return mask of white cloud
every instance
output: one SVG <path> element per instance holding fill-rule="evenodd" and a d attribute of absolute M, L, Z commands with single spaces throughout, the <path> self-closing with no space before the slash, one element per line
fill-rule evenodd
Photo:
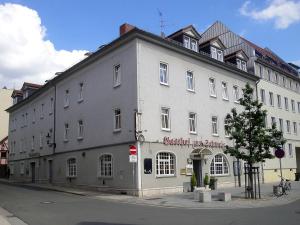
<path fill-rule="evenodd" d="M 52 78 L 55 72 L 62 71 L 84 58 L 85 50 L 75 50 L 71 51 L 61 50 L 56 50 L 54 45 L 51 41 L 46 39 L 46 29 L 42 24 L 41 19 L 36 11 L 22 5 L 6 3 L 7 4 L 0 4 L 0 88 L 5 85 L 9 87 L 14 87 L 19 88 L 24 81 L 43 84 L 46 79 Z"/>
<path fill-rule="evenodd" d="M 247 16 L 259 21 L 264 21 L 273 20 L 275 24 L 275 28 L 280 29 L 286 29 L 292 24 L 300 21 L 300 1 L 290 0 L 270 0 L 266 8 L 260 10 L 252 9 L 248 9 L 251 7 L 249 7 L 251 3 L 250 1 L 246 1 L 239 10 L 242 15 Z"/>
<path fill-rule="evenodd" d="M 293 61 L 293 63 L 299 66 L 300 66 L 300 60 L 295 60 L 297 61 Z"/>

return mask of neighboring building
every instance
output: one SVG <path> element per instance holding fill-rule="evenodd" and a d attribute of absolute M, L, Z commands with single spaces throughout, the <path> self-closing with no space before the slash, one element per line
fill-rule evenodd
<path fill-rule="evenodd" d="M 9 115 L 5 110 L 12 105 L 12 100 L 11 95 L 13 91 L 4 87 L 5 88 L 0 89 L 0 140 L 4 139 L 8 134 L 9 116 Z"/>
<path fill-rule="evenodd" d="M 299 66 L 295 65 L 291 63 L 287 63 L 269 49 L 260 47 L 232 32 L 224 25 L 220 22 L 216 22 L 201 35 L 200 45 L 204 45 L 209 40 L 217 40 L 223 44 L 218 48 L 224 51 L 224 58 L 227 63 L 235 64 L 237 67 L 254 74 L 260 78 L 257 88 L 259 100 L 264 104 L 264 108 L 268 111 L 268 117 L 266 121 L 269 127 L 276 123 L 278 128 L 282 130 L 287 142 L 283 147 L 285 151 L 285 157 L 282 161 L 283 171 L 283 177 L 290 179 L 294 179 L 294 173 L 300 172 L 300 85 Z M 279 161 L 276 157 L 275 159 L 269 160 L 262 164 L 263 178 L 266 182 L 277 181 L 280 174 L 279 167 Z M 247 64 L 247 66 L 242 66 Z"/>
<path fill-rule="evenodd" d="M 6 178 L 8 175 L 8 167 L 7 169 L 8 161 L 8 137 L 3 138 L 5 139 L 0 140 L 0 177 L 2 178 Z"/>
<path fill-rule="evenodd" d="M 186 27 L 165 38 L 144 31 L 127 24 L 120 26 L 120 37 L 92 54 L 88 57 L 24 97 L 24 90 L 14 94 L 16 104 L 7 110 L 10 114 L 10 129 L 9 138 L 11 179 L 35 182 L 48 182 L 63 185 L 76 185 L 93 187 L 104 190 L 109 189 L 129 194 L 144 195 L 183 191 L 189 184 L 191 176 L 194 170 L 198 181 L 198 186 L 202 184 L 204 174 L 217 177 L 220 185 L 233 185 L 236 181 L 233 170 L 233 163 L 235 159 L 223 153 L 224 146 L 232 144 L 224 130 L 224 120 L 227 113 L 234 107 L 240 109 L 238 101 L 242 94 L 242 89 L 247 82 L 255 89 L 259 78 L 252 73 L 250 67 L 245 67 L 252 59 L 247 53 L 247 49 L 236 51 L 228 49 L 220 38 L 205 38 L 205 33 L 200 35 L 193 26 Z M 137 163 L 129 163 L 129 149 L 132 145 L 137 147 Z"/>

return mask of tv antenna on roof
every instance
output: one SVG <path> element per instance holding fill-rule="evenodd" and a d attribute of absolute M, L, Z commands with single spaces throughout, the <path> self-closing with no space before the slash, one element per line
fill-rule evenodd
<path fill-rule="evenodd" d="M 161 37 L 165 37 L 165 35 L 163 31 L 166 26 L 165 24 L 165 20 L 163 19 L 163 15 L 161 11 L 157 8 L 160 19 L 160 31 Z"/>

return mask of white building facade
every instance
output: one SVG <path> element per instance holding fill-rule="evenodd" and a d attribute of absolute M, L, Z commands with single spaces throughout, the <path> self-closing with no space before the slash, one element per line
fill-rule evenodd
<path fill-rule="evenodd" d="M 121 36 L 71 68 L 65 71 L 28 96 L 18 102 L 8 110 L 10 114 L 9 142 L 10 148 L 10 170 L 12 179 L 33 182 L 48 182 L 61 185 L 73 185 L 91 187 L 101 190 L 111 190 L 140 196 L 182 191 L 189 186 L 192 173 L 195 172 L 200 186 L 205 174 L 218 178 L 219 185 L 234 185 L 237 178 L 234 174 L 233 167 L 234 158 L 224 154 L 224 146 L 232 144 L 225 132 L 224 125 L 225 116 L 233 107 L 240 108 L 238 100 L 242 95 L 242 89 L 247 82 L 255 89 L 259 78 L 239 67 L 224 63 L 223 53 L 213 49 L 223 45 L 217 39 L 204 46 L 212 50 L 210 54 L 199 53 L 201 37 L 193 27 L 184 28 L 165 39 L 126 24 L 121 27 Z M 129 146 L 137 146 L 137 163 L 129 162 Z"/>

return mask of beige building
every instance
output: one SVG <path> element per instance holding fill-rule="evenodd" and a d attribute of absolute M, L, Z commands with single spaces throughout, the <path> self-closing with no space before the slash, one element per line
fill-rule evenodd
<path fill-rule="evenodd" d="M 13 90 L 12 90 L 4 88 L 2 89 L 0 89 L 0 140 L 1 140 L 7 136 L 8 134 L 9 115 L 5 110 L 11 106 L 12 104 L 12 99 L 11 97 Z"/>

